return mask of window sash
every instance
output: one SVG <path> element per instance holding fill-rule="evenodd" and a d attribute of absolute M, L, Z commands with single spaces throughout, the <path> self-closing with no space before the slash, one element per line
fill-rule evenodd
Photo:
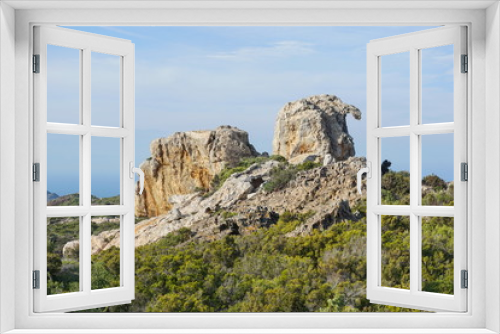
<path fill-rule="evenodd" d="M 34 108 L 35 112 L 34 129 L 34 161 L 40 162 L 41 174 L 40 182 L 34 183 L 34 269 L 40 271 L 40 289 L 33 290 L 35 312 L 70 311 L 131 302 L 134 297 L 135 288 L 134 271 L 134 250 L 135 246 L 134 223 L 134 179 L 129 177 L 129 162 L 134 161 L 134 83 L 133 79 L 134 45 L 129 41 L 61 28 L 39 26 L 34 28 L 34 53 L 40 55 L 40 73 L 34 74 Z M 80 124 L 47 123 L 47 48 L 49 44 L 80 50 Z M 79 261 L 80 275 L 79 292 L 51 295 L 47 295 L 47 231 L 46 220 L 51 217 L 80 217 L 79 239 L 80 243 L 80 252 Z M 48 207 L 46 202 L 47 180 L 47 133 L 57 134 L 79 135 L 80 164 L 79 206 L 55 207 Z M 93 215 L 117 215 L 121 216 L 120 231 L 120 287 L 95 290 L 91 290 L 91 219 Z M 91 125 L 91 52 L 98 52 L 120 56 L 120 127 L 116 128 Z M 92 206 L 91 201 L 91 140 L 93 136 L 120 138 L 120 205 L 108 206 Z"/>
<path fill-rule="evenodd" d="M 467 125 L 466 121 L 467 95 L 467 76 L 460 72 L 461 54 L 467 54 L 465 39 L 466 33 L 465 27 L 453 26 L 440 28 L 376 40 L 369 43 L 367 49 L 367 69 L 368 73 L 367 96 L 367 161 L 373 166 L 372 177 L 367 180 L 367 298 L 374 303 L 427 310 L 450 311 L 467 311 L 467 289 L 461 289 L 461 270 L 467 270 L 467 199 L 467 188 L 465 182 L 460 182 L 460 162 L 467 162 Z M 454 44 L 454 123 L 420 124 L 421 104 L 420 100 L 421 84 L 420 50 L 450 44 Z M 454 217 L 454 296 L 420 291 L 422 254 L 421 247 L 421 216 Z M 421 206 L 421 135 L 454 133 L 454 207 Z M 381 56 L 403 52 L 410 52 L 410 124 L 406 126 L 382 128 L 381 123 L 381 105 L 380 98 Z M 381 286 L 382 245 L 381 215 L 407 215 L 410 219 L 410 290 L 390 288 Z M 410 138 L 410 205 L 404 206 L 381 205 L 381 138 L 404 136 Z"/>

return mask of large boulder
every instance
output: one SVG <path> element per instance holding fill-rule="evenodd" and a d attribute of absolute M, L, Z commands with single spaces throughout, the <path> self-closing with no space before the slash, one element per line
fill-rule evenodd
<path fill-rule="evenodd" d="M 288 103 L 279 111 L 275 125 L 273 144 L 273 154 L 286 157 L 291 163 L 300 163 L 313 156 L 317 156 L 321 161 L 328 154 L 332 155 L 333 161 L 342 161 L 355 155 L 354 139 L 349 135 L 345 116 L 350 113 L 356 119 L 361 119 L 361 111 L 356 107 L 345 103 L 339 98 L 333 95 L 316 95 L 293 102 Z"/>
<path fill-rule="evenodd" d="M 167 138 L 159 138 L 150 143 L 151 157 L 140 165 L 145 174 L 145 187 L 142 195 L 136 195 L 136 216 L 143 217 L 154 217 L 166 213 L 173 207 L 168 200 L 172 195 L 194 193 L 197 189 L 208 189 L 214 176 L 227 166 L 237 164 L 242 158 L 258 156 L 258 154 L 254 147 L 249 143 L 248 133 L 235 127 L 227 126 L 220 126 L 214 130 L 200 131 L 178 132 Z"/>

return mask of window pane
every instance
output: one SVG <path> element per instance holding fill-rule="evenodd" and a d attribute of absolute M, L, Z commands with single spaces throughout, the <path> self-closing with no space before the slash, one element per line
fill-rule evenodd
<path fill-rule="evenodd" d="M 436 135 L 427 135 L 421 136 L 422 152 L 421 150 L 422 162 L 422 205 L 441 206 L 454 206 L 454 186 L 453 182 L 454 178 L 454 134 L 438 134 Z"/>
<path fill-rule="evenodd" d="M 446 217 L 421 217 L 422 229 L 422 291 L 449 294 L 454 294 L 454 219 Z"/>
<path fill-rule="evenodd" d="M 75 135 L 47 134 L 47 206 L 76 206 L 80 205 L 79 199 L 80 187 L 80 137 Z"/>
<path fill-rule="evenodd" d="M 79 245 L 80 217 L 63 217 L 61 218 L 47 218 L 47 294 L 50 295 L 79 291 L 79 262 L 80 256 Z"/>
<path fill-rule="evenodd" d="M 80 120 L 80 50 L 57 46 L 47 45 L 47 122 L 79 124 Z"/>
<path fill-rule="evenodd" d="M 99 217 L 95 216 L 91 220 L 92 237 L 91 239 L 92 263 L 91 286 L 93 290 L 102 289 L 120 286 L 120 216 L 107 216 Z"/>
<path fill-rule="evenodd" d="M 381 216 L 381 228 L 382 238 L 381 253 L 382 257 L 381 276 L 381 282 L 382 286 L 389 287 L 406 289 L 410 289 L 410 220 L 408 216 Z"/>
<path fill-rule="evenodd" d="M 118 56 L 92 52 L 91 59 L 91 69 L 92 73 L 91 88 L 91 105 L 92 111 L 91 113 L 92 125 L 103 126 L 120 127 L 120 78 L 121 74 L 120 67 L 120 57 Z"/>
<path fill-rule="evenodd" d="M 92 147 L 91 154 L 92 174 L 91 179 L 92 205 L 120 205 L 120 178 L 121 172 L 120 163 L 121 139 L 117 138 L 97 137 L 92 137 L 91 144 Z"/>
<path fill-rule="evenodd" d="M 409 116 L 410 112 L 409 102 L 410 104 L 410 69 L 409 52 L 381 56 L 381 93 L 380 97 L 381 101 L 381 122 L 383 127 L 410 125 L 410 120 Z"/>
<path fill-rule="evenodd" d="M 409 137 L 390 137 L 381 139 L 381 172 L 382 176 L 381 181 L 381 204 L 386 205 L 410 205 L 410 176 L 409 172 L 410 154 L 410 144 Z"/>
<path fill-rule="evenodd" d="M 422 82 L 421 100 L 422 106 L 422 123 L 454 122 L 454 83 L 453 78 L 454 60 L 453 58 L 454 54 L 453 45 L 444 46 L 421 50 Z"/>

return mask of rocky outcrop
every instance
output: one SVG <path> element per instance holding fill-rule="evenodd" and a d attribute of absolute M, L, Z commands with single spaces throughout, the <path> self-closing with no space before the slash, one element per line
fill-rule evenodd
<path fill-rule="evenodd" d="M 215 240 L 229 234 L 239 235 L 250 233 L 262 227 L 268 227 L 277 222 L 280 215 L 287 211 L 298 213 L 310 212 L 310 217 L 287 236 L 292 236 L 309 233 L 315 229 L 325 229 L 338 221 L 359 219 L 358 213 L 350 211 L 363 198 L 356 191 L 356 173 L 365 163 L 365 159 L 356 157 L 298 173 L 284 188 L 273 192 L 265 192 L 263 185 L 270 179 L 272 171 L 279 163 L 275 161 L 269 161 L 251 166 L 243 172 L 234 174 L 216 192 L 209 196 L 204 196 L 197 193 L 171 196 L 170 201 L 172 208 L 168 213 L 142 221 L 135 225 L 135 247 L 156 242 L 168 234 L 183 228 L 188 228 L 192 231 L 193 237 L 202 240 Z M 119 247 L 119 230 L 101 232 L 98 236 L 92 236 L 92 254 L 114 247 Z M 66 252 L 78 246 L 78 241 L 73 241 L 65 246 Z"/>
<path fill-rule="evenodd" d="M 360 219 L 359 214 L 350 210 L 362 200 L 356 189 L 356 173 L 365 163 L 365 159 L 354 157 L 355 152 L 353 139 L 348 133 L 346 115 L 350 113 L 357 119 L 361 119 L 361 112 L 356 107 L 343 103 L 338 97 L 331 95 L 319 95 L 289 103 L 280 111 L 276 122 L 273 146 L 275 155 L 282 155 L 292 163 L 314 161 L 323 163 L 313 169 L 300 171 L 297 167 L 268 158 L 263 158 L 242 172 L 233 174 L 216 190 L 207 191 L 213 178 L 225 168 L 236 165 L 242 158 L 258 156 L 257 152 L 249 142 L 247 133 L 234 127 L 222 126 L 212 131 L 190 131 L 155 140 L 151 144 L 151 157 L 139 166 L 145 172 L 145 187 L 142 195 L 136 195 L 136 216 L 149 218 L 135 224 L 135 247 L 156 242 L 170 233 L 188 227 L 194 238 L 204 241 L 215 240 L 227 235 L 239 235 L 249 233 L 263 227 L 269 227 L 277 222 L 281 214 L 286 212 L 307 213 L 307 220 L 286 236 L 293 236 L 310 233 L 315 229 L 325 229 L 339 221 Z M 120 245 L 120 230 L 109 230 L 92 236 L 92 254 Z M 77 252 L 79 245 L 78 241 L 72 241 L 65 245 L 63 252 L 68 255 Z M 93 223 L 116 223 L 111 221 L 98 220 Z M 284 171 L 286 172 L 282 178 L 275 176 Z"/>
<path fill-rule="evenodd" d="M 355 151 L 353 138 L 349 135 L 346 120 L 347 114 L 351 114 L 355 119 L 361 119 L 361 111 L 354 106 L 345 103 L 334 95 L 316 95 L 293 102 L 288 103 L 279 111 L 275 125 L 273 145 L 273 154 L 283 156 L 293 163 L 300 163 L 311 156 L 317 156 L 321 162 L 326 154 L 331 154 L 333 161 L 342 161 L 355 155 Z"/>
<path fill-rule="evenodd" d="M 280 214 L 284 212 L 293 212 L 312 213 L 311 217 L 289 235 L 307 234 L 314 229 L 325 229 L 338 221 L 359 219 L 357 212 L 351 212 L 351 208 L 357 205 L 363 197 L 357 191 L 357 173 L 359 169 L 365 166 L 367 160 L 363 157 L 351 157 L 344 161 L 332 163 L 326 166 L 298 173 L 295 179 L 282 189 L 271 193 L 259 192 L 253 197 L 240 204 L 238 210 L 245 212 L 259 206 L 264 206 L 269 210 Z"/>
<path fill-rule="evenodd" d="M 48 191 L 47 192 L 47 201 L 50 201 L 55 199 L 59 197 L 60 196 L 55 193 L 52 193 Z"/>
<path fill-rule="evenodd" d="M 151 158 L 141 164 L 140 168 L 145 172 L 145 187 L 142 195 L 136 195 L 136 217 L 152 217 L 167 213 L 173 207 L 168 200 L 172 195 L 193 193 L 198 189 L 208 189 L 213 178 L 217 174 L 225 167 L 238 163 L 242 158 L 257 156 L 258 154 L 248 139 L 248 133 L 237 128 L 229 126 L 221 126 L 211 131 L 201 131 L 179 132 L 167 138 L 156 139 L 150 144 Z"/>

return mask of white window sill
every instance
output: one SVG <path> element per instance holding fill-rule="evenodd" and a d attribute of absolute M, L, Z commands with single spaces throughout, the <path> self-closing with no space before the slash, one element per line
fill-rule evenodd
<path fill-rule="evenodd" d="M 133 329 L 125 330 L 121 329 L 113 330 L 99 330 L 69 329 L 56 329 L 52 330 L 48 329 L 41 330 L 33 329 L 25 329 L 21 330 L 10 330 L 4 334 L 372 334 L 383 334 L 469 334 L 479 334 L 496 333 L 486 329 L 205 329 L 155 329 L 143 330 Z"/>

